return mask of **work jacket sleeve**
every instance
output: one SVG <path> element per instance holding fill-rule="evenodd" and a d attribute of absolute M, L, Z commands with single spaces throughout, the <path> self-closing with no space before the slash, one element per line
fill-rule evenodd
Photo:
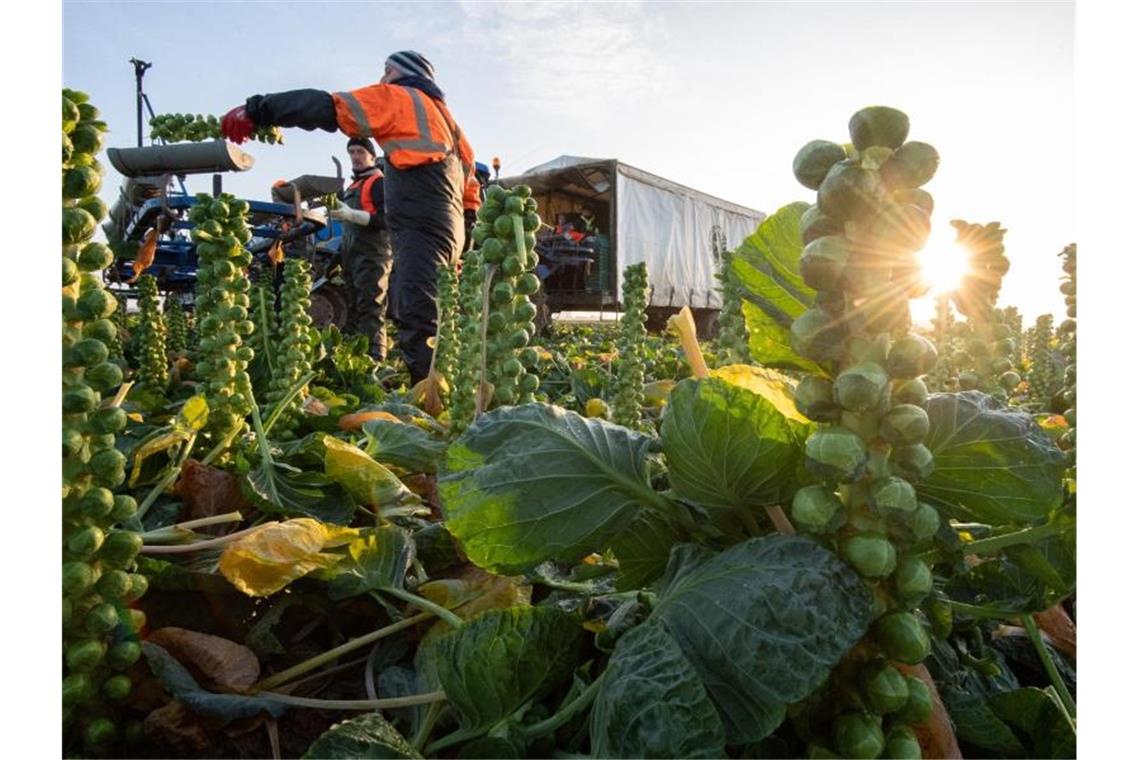
<path fill-rule="evenodd" d="M 381 178 L 372 183 L 370 190 L 370 194 L 374 211 L 370 213 L 369 220 L 367 227 L 373 229 L 382 229 L 386 228 L 384 205 L 384 200 L 383 179 Z"/>
<path fill-rule="evenodd" d="M 296 127 L 308 130 L 320 129 L 334 133 L 338 128 L 336 109 L 331 94 L 325 91 L 314 89 L 300 89 L 284 92 L 252 96 L 246 100 L 245 108 L 247 116 L 258 126 Z"/>
<path fill-rule="evenodd" d="M 333 114 L 337 128 L 350 137 L 366 137 L 382 142 L 395 132 L 398 106 L 396 99 L 399 94 L 394 85 L 379 83 L 349 91 L 332 93 L 330 99 L 334 109 Z"/>
<path fill-rule="evenodd" d="M 474 175 L 470 175 L 466 179 L 463 198 L 463 206 L 465 210 L 477 211 L 481 207 L 480 190 L 480 184 L 478 180 Z"/>

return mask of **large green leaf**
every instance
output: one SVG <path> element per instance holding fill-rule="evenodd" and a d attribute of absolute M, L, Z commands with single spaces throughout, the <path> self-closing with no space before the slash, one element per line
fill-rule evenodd
<path fill-rule="evenodd" d="M 351 521 L 355 512 L 351 498 L 332 480 L 322 473 L 297 471 L 270 461 L 251 471 L 242 482 L 243 493 L 263 512 L 291 517 L 310 517 L 323 522 L 347 526 Z"/>
<path fill-rule="evenodd" d="M 575 668 L 582 629 L 574 617 L 551 607 L 519 607 L 485 612 L 451 632 L 424 646 L 417 657 L 425 684 L 437 681 L 445 693 L 462 729 L 475 735 L 508 717 L 530 700 L 541 697 L 570 678 Z"/>
<path fill-rule="evenodd" d="M 669 483 L 679 495 L 706 508 L 715 524 L 722 528 L 740 524 L 740 513 L 760 513 L 763 508 L 789 499 L 799 485 L 797 476 L 809 425 L 789 417 L 763 395 L 741 385 L 713 377 L 699 380 L 690 378 L 679 382 L 671 392 L 661 426 L 661 437 L 667 460 Z"/>
<path fill-rule="evenodd" d="M 378 528 L 366 538 L 351 542 L 348 547 L 349 556 L 326 574 L 331 577 L 328 588 L 330 599 L 339 600 L 365 593 L 371 590 L 404 589 L 404 579 L 415 556 L 416 545 L 406 530 L 393 525 L 387 525 Z"/>
<path fill-rule="evenodd" d="M 1062 480 L 1066 466 L 1065 456 L 1029 414 L 1004 407 L 978 390 L 958 393 L 933 395 L 928 402 L 930 429 L 926 444 L 934 456 L 935 472 L 916 486 L 920 498 L 938 507 L 945 516 L 965 521 L 1004 525 L 1021 525 L 1041 522 L 1063 502 Z"/>
<path fill-rule="evenodd" d="M 500 408 L 485 414 L 449 447 L 445 466 L 437 485 L 448 530 L 459 540 L 472 563 L 504 575 L 524 571 L 550 559 L 572 562 L 606 547 L 613 535 L 631 522 L 645 504 L 661 498 L 649 488 L 646 457 L 652 438 L 598 419 L 588 419 L 554 406 L 532 404 Z"/>
<path fill-rule="evenodd" d="M 381 419 L 376 419 L 363 424 L 363 431 L 368 438 L 365 452 L 380 462 L 400 467 L 407 471 L 417 473 L 435 473 L 439 462 L 445 452 L 446 444 L 426 431 L 414 425 Z"/>
<path fill-rule="evenodd" d="M 666 569 L 672 547 L 682 538 L 677 530 L 666 520 L 652 512 L 643 512 L 636 520 L 615 536 L 609 547 L 619 562 L 619 572 L 615 585 L 618 592 L 645 588 L 660 577 Z"/>
<path fill-rule="evenodd" d="M 1027 756 L 1037 758 L 1076 758 L 1076 736 L 1072 725 L 1065 714 L 1063 706 L 1050 691 L 1034 688 L 1023 688 L 991 695 L 988 704 L 995 715 L 1027 737 L 1026 746 L 1028 750 Z"/>
<path fill-rule="evenodd" d="M 986 756 L 1003 757 L 1025 757 L 1025 749 L 1014 733 L 993 711 L 988 701 L 988 695 L 981 693 L 973 693 L 957 687 L 944 687 L 939 690 L 941 698 L 953 722 L 958 741 L 985 751 Z"/>
<path fill-rule="evenodd" d="M 592 754 L 597 757 L 644 758 L 677 758 L 722 757 L 725 750 L 724 727 L 698 673 L 660 621 L 649 621 L 635 628 L 620 639 L 604 675 L 602 685 L 593 705 L 590 726 Z"/>
<path fill-rule="evenodd" d="M 750 353 L 757 362 L 766 366 L 800 369 L 815 372 L 820 371 L 818 365 L 796 354 L 791 347 L 789 329 L 792 321 L 806 310 L 814 300 L 815 291 L 806 285 L 799 273 L 799 261 L 803 248 L 798 221 L 809 204 L 797 202 L 783 207 L 763 221 L 755 232 L 744 240 L 733 253 L 730 269 L 731 276 L 738 285 L 744 302 L 742 309 L 748 331 Z"/>
<path fill-rule="evenodd" d="M 871 622 L 871 593 L 856 573 L 825 548 L 805 537 L 772 535 L 745 541 L 717 555 L 688 544 L 674 550 L 664 587 L 650 619 L 661 620 L 697 670 L 722 718 L 729 745 L 759 741 L 783 722 L 787 705 L 803 699 L 824 683 L 833 667 L 863 635 Z"/>
<path fill-rule="evenodd" d="M 148 641 L 142 641 L 141 647 L 151 671 L 169 693 L 198 715 L 211 719 L 220 725 L 225 725 L 234 720 L 253 717 L 264 712 L 278 718 L 288 707 L 280 702 L 262 697 L 234 694 L 224 694 L 211 692 L 202 688 L 186 668 L 163 647 Z"/>
<path fill-rule="evenodd" d="M 323 441 L 325 445 L 325 474 L 343 486 L 357 502 L 377 509 L 419 502 L 419 498 L 413 493 L 389 470 L 353 444 L 326 435 Z"/>
<path fill-rule="evenodd" d="M 367 713 L 335 724 L 313 742 L 303 756 L 302 760 L 352 760 L 358 758 L 362 760 L 376 760 L 394 758 L 418 758 L 422 757 L 393 726 L 377 713 Z"/>

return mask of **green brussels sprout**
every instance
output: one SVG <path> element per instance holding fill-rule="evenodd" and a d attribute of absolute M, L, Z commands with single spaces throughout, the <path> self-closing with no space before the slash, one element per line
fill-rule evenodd
<path fill-rule="evenodd" d="M 912 512 L 902 516 L 900 532 L 909 542 L 922 543 L 933 537 L 937 532 L 941 524 L 941 517 L 937 509 L 927 503 L 919 503 L 916 509 Z"/>
<path fill-rule="evenodd" d="M 114 497 L 110 490 L 100 487 L 93 487 L 84 494 L 79 503 L 79 511 L 86 518 L 98 521 L 106 517 L 112 512 L 114 505 Z"/>
<path fill-rule="evenodd" d="M 963 390 L 976 390 L 980 381 L 978 376 L 973 370 L 962 370 L 958 376 L 958 381 L 959 387 Z"/>
<path fill-rule="evenodd" d="M 130 695 L 131 687 L 131 681 L 128 675 L 119 674 L 109 677 L 103 684 L 103 693 L 112 701 L 120 701 L 124 700 Z"/>
<path fill-rule="evenodd" d="M 925 479 L 933 473 L 935 466 L 933 455 L 925 445 L 921 444 L 897 446 L 892 448 L 890 456 L 890 464 L 894 473 L 908 481 L 915 482 Z"/>
<path fill-rule="evenodd" d="M 907 675 L 908 697 L 906 704 L 894 717 L 898 722 L 913 724 L 919 724 L 928 719 L 933 709 L 933 701 L 929 690 L 924 681 L 917 677 Z"/>
<path fill-rule="evenodd" d="M 892 392 L 890 401 L 894 404 L 911 404 L 925 409 L 928 401 L 928 389 L 921 379 L 915 378 L 899 383 Z"/>
<path fill-rule="evenodd" d="M 842 146 L 830 141 L 822 140 L 812 140 L 799 150 L 793 160 L 793 173 L 797 180 L 806 187 L 813 190 L 818 190 L 828 172 L 834 164 L 846 158 L 845 152 Z"/>
<path fill-rule="evenodd" d="M 832 490 L 820 485 L 811 485 L 800 488 L 794 496 L 791 513 L 792 519 L 799 528 L 810 533 L 822 534 L 833 533 L 841 527 L 847 519 L 843 504 Z"/>
<path fill-rule="evenodd" d="M 953 610 L 947 598 L 940 592 L 927 595 L 923 603 L 923 610 L 930 624 L 931 633 L 938 638 L 944 640 L 952 633 L 953 617 Z"/>
<path fill-rule="evenodd" d="M 913 378 L 927 373 L 932 369 L 937 358 L 937 348 L 928 340 L 918 335 L 908 334 L 895 343 L 891 348 L 887 361 L 887 371 L 891 377 L 905 379 Z"/>
<path fill-rule="evenodd" d="M 892 407 L 882 419 L 878 432 L 881 437 L 893 445 L 909 445 L 921 443 L 929 433 L 930 428 L 929 419 L 925 410 L 918 406 L 904 403 Z"/>
<path fill-rule="evenodd" d="M 889 378 L 881 366 L 871 361 L 863 361 L 843 371 L 835 380 L 834 387 L 836 400 L 843 409 L 853 412 L 865 412 L 873 410 L 881 403 L 889 385 Z"/>
<path fill-rule="evenodd" d="M 89 557 L 99 551 L 105 541 L 105 534 L 98 526 L 84 526 L 77 529 L 70 534 L 67 541 L 67 552 L 79 558 Z"/>
<path fill-rule="evenodd" d="M 862 576 L 870 578 L 885 578 L 894 571 L 896 564 L 896 551 L 894 546 L 885 536 L 871 533 L 859 533 L 849 537 L 842 542 L 841 554 Z"/>
<path fill-rule="evenodd" d="M 833 742 L 841 757 L 848 758 L 867 759 L 878 758 L 886 744 L 881 728 L 879 718 L 865 713 L 849 713 L 837 717 L 833 725 Z"/>
<path fill-rule="evenodd" d="M 887 477 L 875 481 L 871 486 L 870 495 L 871 504 L 879 511 L 885 515 L 892 517 L 907 516 L 917 508 L 917 499 L 913 486 L 905 480 L 897 477 Z"/>
<path fill-rule="evenodd" d="M 97 390 L 105 392 L 116 388 L 122 384 L 123 380 L 122 369 L 116 364 L 109 362 L 105 362 L 85 371 L 84 379 Z"/>
<path fill-rule="evenodd" d="M 846 238 L 838 235 L 830 235 L 815 239 L 804 248 L 800 261 L 800 271 L 805 283 L 816 290 L 831 291 L 839 289 L 840 280 L 850 255 L 850 247 Z"/>
<path fill-rule="evenodd" d="M 81 414 L 93 411 L 99 403 L 99 395 L 87 385 L 75 385 L 64 390 L 62 398 L 63 414 Z"/>
<path fill-rule="evenodd" d="M 829 235 L 842 235 L 844 230 L 842 225 L 829 218 L 820 211 L 817 205 L 811 205 L 800 218 L 799 227 L 803 244 L 806 246 L 816 239 Z"/>
<path fill-rule="evenodd" d="M 873 412 L 862 414 L 844 411 L 841 416 L 840 421 L 845 428 L 857 434 L 865 441 L 872 441 L 878 436 L 878 415 Z"/>
<path fill-rule="evenodd" d="M 65 661 L 70 671 L 79 672 L 91 671 L 101 663 L 108 649 L 102 640 L 96 639 L 80 639 L 69 645 L 65 651 Z"/>
<path fill-rule="evenodd" d="M 537 275 L 528 272 L 520 277 L 517 284 L 516 289 L 518 293 L 529 296 L 537 293 L 541 286 L 541 282 Z"/>
<path fill-rule="evenodd" d="M 792 347 L 798 354 L 817 362 L 836 360 L 842 358 L 846 331 L 842 323 L 822 309 L 814 307 L 801 314 L 792 324 L 790 330 Z"/>
<path fill-rule="evenodd" d="M 904 558 L 898 562 L 893 580 L 896 591 L 901 599 L 908 604 L 916 603 L 928 594 L 933 586 L 933 577 L 929 567 L 924 561 L 913 556 Z"/>
<path fill-rule="evenodd" d="M 929 637 L 919 620 L 910 612 L 895 612 L 884 616 L 875 622 L 875 638 L 885 656 L 889 659 L 912 665 L 920 664 L 930 654 L 930 642 Z"/>
<path fill-rule="evenodd" d="M 803 378 L 798 385 L 795 392 L 794 401 L 797 410 L 807 418 L 816 422 L 837 421 L 843 411 L 836 403 L 834 399 L 834 391 L 832 383 L 824 378 L 812 374 Z"/>
<path fill-rule="evenodd" d="M 95 585 L 97 591 L 104 599 L 113 600 L 121 599 L 131 589 L 131 580 L 129 574 L 121 570 L 108 570 L 101 575 Z"/>
<path fill-rule="evenodd" d="M 874 713 L 881 715 L 895 712 L 903 708 L 908 700 L 909 692 L 905 677 L 893 666 L 883 661 L 873 661 L 864 666 L 861 676 L 862 692 L 867 705 Z"/>
<path fill-rule="evenodd" d="M 81 561 L 64 562 L 62 569 L 62 585 L 63 593 L 67 596 L 77 596 L 87 590 L 95 581 L 95 571 L 87 562 Z"/>
<path fill-rule="evenodd" d="M 65 706 L 81 703 L 91 699 L 93 688 L 90 676 L 86 673 L 77 672 L 70 674 L 63 679 L 62 686 L 62 701 Z"/>
<path fill-rule="evenodd" d="M 86 747 L 93 748 L 103 747 L 113 742 L 117 732 L 115 725 L 110 719 L 104 718 L 98 718 L 93 720 L 85 727 L 84 734 L 84 742 Z"/>
<path fill-rule="evenodd" d="M 905 725 L 896 724 L 889 729 L 886 736 L 886 745 L 883 756 L 892 760 L 919 760 L 923 757 L 922 748 L 913 729 Z"/>
<path fill-rule="evenodd" d="M 838 426 L 827 426 L 814 431 L 806 442 L 806 467 L 809 473 L 818 478 L 829 481 L 852 482 L 859 479 L 867 466 L 868 452 L 863 440 L 854 432 Z"/>
<path fill-rule="evenodd" d="M 84 624 L 87 632 L 93 636 L 102 636 L 113 630 L 119 624 L 119 616 L 114 605 L 104 602 L 93 607 L 84 618 Z"/>

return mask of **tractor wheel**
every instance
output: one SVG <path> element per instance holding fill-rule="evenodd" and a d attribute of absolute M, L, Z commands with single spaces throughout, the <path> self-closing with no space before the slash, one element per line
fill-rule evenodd
<path fill-rule="evenodd" d="M 342 332 L 348 320 L 348 310 L 347 301 L 342 288 L 334 285 L 325 285 L 310 295 L 311 303 L 309 312 L 312 319 L 314 327 L 323 328 L 333 324 Z"/>

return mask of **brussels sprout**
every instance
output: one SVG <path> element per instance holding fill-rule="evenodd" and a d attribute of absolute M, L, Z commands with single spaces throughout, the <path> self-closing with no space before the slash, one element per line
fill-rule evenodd
<path fill-rule="evenodd" d="M 806 441 L 806 466 L 809 473 L 827 481 L 853 482 L 861 477 L 867 465 L 868 451 L 862 439 L 856 434 L 842 427 L 830 426 L 816 430 Z"/>
<path fill-rule="evenodd" d="M 1006 391 L 1012 392 L 1021 382 L 1021 376 L 1015 371 L 1006 371 L 999 378 L 999 382 Z"/>
<path fill-rule="evenodd" d="M 892 470 L 900 477 L 912 482 L 916 482 L 925 479 L 933 473 L 935 466 L 933 455 L 925 445 L 921 444 L 898 446 L 892 448 L 890 459 Z"/>
<path fill-rule="evenodd" d="M 843 504 L 832 490 L 820 485 L 811 485 L 799 489 L 794 496 L 791 513 L 792 519 L 799 528 L 810 533 L 822 534 L 833 533 L 841 527 L 847 519 Z"/>
<path fill-rule="evenodd" d="M 876 481 L 871 485 L 870 498 L 871 504 L 879 511 L 885 515 L 892 517 L 899 517 L 909 515 L 917 508 L 917 500 L 913 486 L 905 480 L 897 477 L 886 477 Z"/>
<path fill-rule="evenodd" d="M 90 609 L 84 619 L 84 625 L 88 633 L 93 636 L 102 636 L 113 630 L 119 624 L 119 616 L 114 605 L 109 603 L 101 603 Z"/>
<path fill-rule="evenodd" d="M 71 673 L 62 680 L 62 700 L 64 705 L 78 704 L 91 698 L 93 690 L 91 678 L 87 673 Z"/>
<path fill-rule="evenodd" d="M 916 509 L 910 513 L 901 516 L 901 522 L 896 523 L 900 533 L 909 542 L 922 543 L 933 537 L 937 532 L 941 524 L 941 517 L 937 509 L 927 503 L 919 503 Z"/>
<path fill-rule="evenodd" d="M 853 412 L 866 412 L 874 409 L 881 403 L 889 385 L 889 378 L 881 366 L 872 361 L 863 361 L 843 371 L 837 378 L 834 384 L 835 399 L 843 409 Z"/>
<path fill-rule="evenodd" d="M 824 140 L 812 140 L 799 150 L 793 160 L 793 174 L 800 183 L 809 189 L 818 190 L 831 167 L 836 163 L 846 158 L 843 147 L 833 142 Z"/>
<path fill-rule="evenodd" d="M 919 760 L 923 757 L 922 748 L 913 729 L 903 725 L 895 724 L 888 730 L 886 737 L 886 745 L 883 756 L 892 760 Z"/>
<path fill-rule="evenodd" d="M 801 355 L 818 362 L 836 360 L 843 356 L 843 343 L 846 336 L 846 331 L 841 322 L 822 309 L 815 307 L 804 312 L 792 323 L 790 331 L 793 350 Z"/>
<path fill-rule="evenodd" d="M 843 237 L 836 234 L 815 239 L 804 248 L 800 261 L 800 271 L 805 283 L 816 290 L 825 291 L 837 290 L 850 254 L 849 242 Z"/>
<path fill-rule="evenodd" d="M 894 545 L 884 535 L 869 533 L 860 533 L 849 537 L 842 542 L 841 555 L 862 575 L 869 578 L 885 578 L 894 571 L 896 564 L 896 551 Z"/>
<path fill-rule="evenodd" d="M 842 234 L 844 230 L 842 224 L 836 222 L 825 215 L 819 209 L 817 205 L 811 205 L 800 218 L 799 227 L 802 240 L 805 246 L 809 244 L 816 239 L 824 236 Z"/>
<path fill-rule="evenodd" d="M 933 577 L 929 567 L 924 561 L 915 557 L 906 557 L 899 561 L 893 579 L 895 588 L 901 600 L 908 605 L 917 603 L 931 591 L 933 584 Z"/>
<path fill-rule="evenodd" d="M 116 733 L 116 729 L 114 723 L 110 720 L 106 718 L 97 718 L 89 723 L 84 730 L 84 742 L 86 747 L 93 748 L 103 747 L 109 744 L 114 740 Z"/>
<path fill-rule="evenodd" d="M 95 580 L 95 570 L 85 561 L 71 561 L 63 563 L 62 570 L 62 585 L 64 596 L 77 596 L 88 589 Z"/>
<path fill-rule="evenodd" d="M 890 409 L 882 419 L 879 429 L 879 435 L 893 445 L 908 445 L 920 443 L 924 440 L 929 432 L 930 427 L 928 415 L 921 407 L 910 404 L 898 404 Z"/>
<path fill-rule="evenodd" d="M 795 390 L 794 402 L 797 410 L 807 418 L 817 422 L 834 421 L 839 420 L 842 410 L 835 402 L 833 386 L 831 382 L 819 376 L 810 375 L 803 378 Z"/>
<path fill-rule="evenodd" d="M 930 341 L 918 335 L 908 334 L 895 343 L 891 348 L 887 361 L 887 370 L 891 377 L 905 379 L 917 377 L 925 374 L 932 369 L 937 358 L 937 349 Z"/>
<path fill-rule="evenodd" d="M 909 693 L 905 677 L 895 668 L 888 663 L 881 661 L 874 661 L 866 665 L 861 674 L 863 695 L 868 707 L 874 712 L 881 715 L 898 711 L 904 707 L 908 699 Z"/>
<path fill-rule="evenodd" d="M 105 536 L 102 530 L 96 526 L 84 526 L 75 530 L 68 536 L 67 545 L 67 552 L 79 558 L 86 558 L 98 552 L 104 543 Z"/>
<path fill-rule="evenodd" d="M 844 411 L 839 419 L 842 426 L 855 433 L 865 441 L 872 441 L 878 436 L 878 416 L 874 411 L 864 414 Z"/>
<path fill-rule="evenodd" d="M 944 640 L 952 633 L 953 617 L 953 610 L 947 597 L 939 591 L 928 595 L 923 602 L 922 607 L 930 626 L 931 632 L 935 637 Z"/>
<path fill-rule="evenodd" d="M 906 704 L 894 717 L 897 721 L 912 724 L 918 724 L 924 722 L 930 715 L 933 709 L 933 701 L 929 690 L 924 681 L 917 677 L 907 675 L 908 697 Z"/>
<path fill-rule="evenodd" d="M 921 379 L 916 378 L 901 382 L 892 390 L 891 398 L 892 404 L 911 404 L 925 409 L 928 401 L 928 391 L 926 385 Z"/>
<path fill-rule="evenodd" d="M 875 638 L 885 656 L 889 659 L 912 665 L 920 664 L 930 654 L 930 642 L 929 637 L 919 620 L 910 612 L 895 612 L 880 618 L 875 624 Z"/>
<path fill-rule="evenodd" d="M 85 385 L 75 385 L 63 391 L 62 406 L 64 414 L 78 414 L 92 412 L 100 401 L 97 393 Z"/>
<path fill-rule="evenodd" d="M 96 639 L 80 639 L 69 645 L 65 651 L 65 660 L 69 669 L 78 672 L 92 671 L 102 661 L 107 650 L 103 641 Z"/>
<path fill-rule="evenodd" d="M 119 674 L 108 678 L 103 684 L 103 691 L 106 696 L 113 701 L 121 701 L 125 699 L 129 696 L 131 689 L 131 681 L 128 675 Z"/>
<path fill-rule="evenodd" d="M 979 378 L 977 374 L 971 370 L 964 370 L 959 373 L 958 378 L 959 387 L 963 390 L 973 390 L 977 388 L 979 384 Z"/>
<path fill-rule="evenodd" d="M 880 725 L 880 719 L 865 713 L 849 713 L 838 717 L 833 724 L 833 742 L 841 757 L 861 759 L 878 758 L 886 744 Z"/>

